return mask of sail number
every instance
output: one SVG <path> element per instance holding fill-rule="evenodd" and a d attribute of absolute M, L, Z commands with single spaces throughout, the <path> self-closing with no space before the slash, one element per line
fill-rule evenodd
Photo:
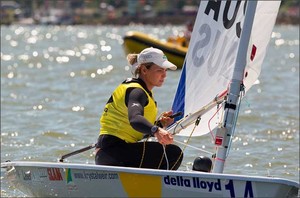
<path fill-rule="evenodd" d="M 253 192 L 252 185 L 251 181 L 246 181 L 245 189 L 244 192 L 244 196 L 242 197 L 254 197 Z M 228 190 L 229 190 L 230 194 L 230 197 L 236 197 L 235 192 L 234 186 L 233 184 L 233 180 L 229 180 L 229 182 L 225 185 L 225 189 Z"/>
<path fill-rule="evenodd" d="M 209 180 L 197 177 L 172 176 L 168 175 L 169 176 L 164 176 L 163 181 L 165 187 L 172 187 L 170 188 L 178 187 L 182 189 L 185 188 L 192 188 L 197 189 L 201 192 L 206 192 L 218 194 L 223 194 L 230 195 L 230 197 L 254 197 L 253 189 L 251 181 L 235 181 L 231 179 L 226 180 L 228 179 L 222 180 L 223 179 Z"/>

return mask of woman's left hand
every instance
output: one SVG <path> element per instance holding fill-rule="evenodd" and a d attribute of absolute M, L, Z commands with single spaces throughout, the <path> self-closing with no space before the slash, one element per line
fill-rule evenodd
<path fill-rule="evenodd" d="M 170 118 L 169 116 L 171 116 L 173 112 L 174 111 L 166 111 L 168 112 L 163 112 L 161 118 L 159 120 L 163 127 L 164 128 L 168 126 L 174 122 L 174 118 Z"/>

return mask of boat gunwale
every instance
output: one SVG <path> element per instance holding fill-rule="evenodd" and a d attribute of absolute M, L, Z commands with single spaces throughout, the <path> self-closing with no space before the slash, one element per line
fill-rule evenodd
<path fill-rule="evenodd" d="M 89 164 L 70 163 L 52 162 L 47 162 L 25 161 L 13 161 L 1 163 L 1 168 L 15 167 L 19 167 L 23 166 L 28 167 L 32 167 L 55 168 L 66 168 L 79 169 L 83 168 L 87 170 L 103 171 L 107 171 L 124 172 L 138 174 L 150 174 L 160 176 L 173 176 L 194 177 L 203 177 L 209 179 L 233 179 L 243 181 L 247 181 L 249 180 L 259 182 L 284 184 L 289 186 L 293 186 L 299 189 L 300 184 L 298 182 L 291 180 L 282 178 L 261 176 L 242 175 L 218 173 L 211 173 L 191 171 L 173 170 L 165 170 L 155 169 L 139 168 L 125 167 L 109 166 Z"/>

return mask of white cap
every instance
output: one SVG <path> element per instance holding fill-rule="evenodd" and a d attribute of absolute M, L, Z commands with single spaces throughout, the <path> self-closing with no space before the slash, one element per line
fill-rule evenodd
<path fill-rule="evenodd" d="M 150 47 L 151 48 L 147 48 L 140 52 L 140 53 L 137 58 L 137 61 L 139 65 L 144 63 L 148 63 L 152 62 L 161 67 L 167 69 L 176 70 L 177 68 L 177 66 L 172 63 L 168 61 L 166 55 L 160 50 L 156 48 Z"/>

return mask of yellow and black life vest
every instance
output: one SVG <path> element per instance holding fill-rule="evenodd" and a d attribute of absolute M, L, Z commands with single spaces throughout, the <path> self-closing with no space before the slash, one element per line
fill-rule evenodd
<path fill-rule="evenodd" d="M 135 80 L 130 80 L 128 79 L 118 86 L 114 91 L 110 99 L 106 105 L 104 109 L 103 113 L 100 119 L 100 123 L 101 127 L 100 131 L 100 135 L 105 134 L 112 135 L 117 137 L 129 143 L 137 142 L 143 138 L 144 134 L 140 132 L 133 129 L 129 122 L 128 113 L 128 109 L 125 103 L 126 90 L 129 88 L 141 88 L 146 94 L 148 98 L 148 104 L 144 108 L 144 116 L 149 122 L 154 124 L 157 114 L 157 108 L 156 104 L 154 100 L 146 90 Z"/>

